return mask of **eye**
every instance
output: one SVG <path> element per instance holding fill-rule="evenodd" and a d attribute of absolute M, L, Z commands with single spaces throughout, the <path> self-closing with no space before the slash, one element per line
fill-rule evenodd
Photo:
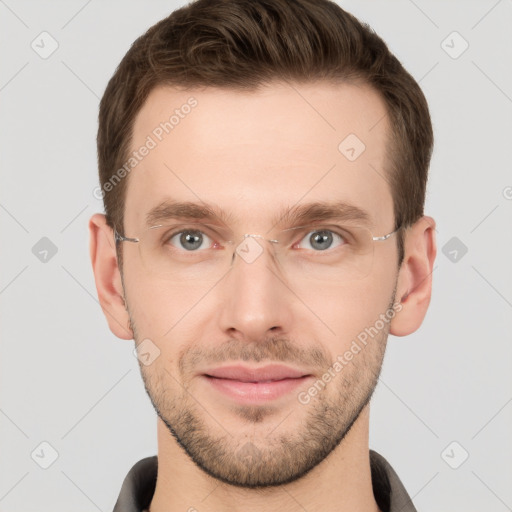
<path fill-rule="evenodd" d="M 184 249 L 188 251 L 195 251 L 198 249 L 207 249 L 211 247 L 213 242 L 211 238 L 204 233 L 198 230 L 184 230 L 169 236 L 168 243 L 179 249 Z M 207 243 L 207 247 L 202 247 L 203 243 Z"/>
<path fill-rule="evenodd" d="M 307 249 L 312 249 L 316 251 L 323 251 L 332 248 L 333 244 L 339 244 L 334 247 L 345 244 L 346 243 L 345 239 L 340 235 L 330 230 L 321 229 L 321 230 L 310 231 L 297 245 L 298 248 Z"/>

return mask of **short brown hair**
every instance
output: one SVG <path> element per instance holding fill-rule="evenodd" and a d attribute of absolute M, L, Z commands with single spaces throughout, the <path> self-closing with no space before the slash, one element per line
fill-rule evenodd
<path fill-rule="evenodd" d="M 371 28 L 329 0 L 197 0 L 179 9 L 153 26 L 135 41 L 120 63 L 108 84 L 100 104 L 97 140 L 99 173 L 108 225 L 124 233 L 124 209 L 127 179 L 120 180 L 115 187 L 104 187 L 127 159 L 130 150 L 134 120 L 151 91 L 160 84 L 183 87 L 208 86 L 238 90 L 255 90 L 261 85 L 276 80 L 290 80 L 298 82 L 327 81 L 356 81 L 368 84 L 384 99 L 391 126 L 387 155 L 388 166 L 387 173 L 394 204 L 395 228 L 410 226 L 423 215 L 428 169 L 433 146 L 433 133 L 427 102 L 418 84 Z M 398 231 L 399 265 L 403 259 L 403 232 Z"/>

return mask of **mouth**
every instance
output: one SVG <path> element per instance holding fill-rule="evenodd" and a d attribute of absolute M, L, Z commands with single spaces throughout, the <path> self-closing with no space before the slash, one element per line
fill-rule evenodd
<path fill-rule="evenodd" d="M 312 377 L 310 373 L 281 365 L 270 365 L 259 368 L 251 368 L 238 365 L 211 369 L 201 375 L 211 388 L 240 403 L 253 403 L 264 402 L 282 397 L 289 394 Z"/>

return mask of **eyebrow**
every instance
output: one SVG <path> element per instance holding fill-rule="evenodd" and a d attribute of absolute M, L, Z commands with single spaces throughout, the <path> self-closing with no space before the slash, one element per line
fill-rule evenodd
<path fill-rule="evenodd" d="M 284 208 L 272 219 L 273 226 L 288 226 L 293 227 L 318 221 L 332 220 L 345 221 L 357 221 L 368 226 L 372 225 L 370 213 L 355 205 L 340 201 L 320 201 Z M 220 222 L 228 226 L 235 216 L 232 212 L 227 212 L 212 204 L 204 202 L 178 201 L 167 198 L 149 211 L 146 215 L 146 226 L 151 227 L 170 220 L 203 220 Z"/>

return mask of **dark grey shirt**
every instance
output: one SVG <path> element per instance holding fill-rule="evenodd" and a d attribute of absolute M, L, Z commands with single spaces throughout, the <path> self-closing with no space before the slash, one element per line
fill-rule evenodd
<path fill-rule="evenodd" d="M 412 501 L 396 473 L 384 457 L 370 449 L 370 460 L 372 483 L 374 495 L 381 512 L 417 512 Z M 120 493 L 113 512 L 143 512 L 150 504 L 155 490 L 157 474 L 157 456 L 153 456 L 141 460 L 134 465 L 124 480 Z"/>

